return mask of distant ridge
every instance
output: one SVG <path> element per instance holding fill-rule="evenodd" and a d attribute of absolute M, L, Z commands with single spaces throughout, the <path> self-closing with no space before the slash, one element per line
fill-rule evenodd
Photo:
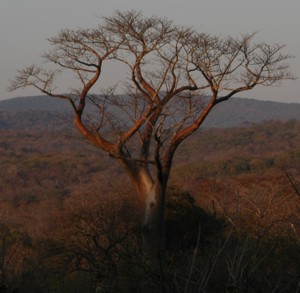
<path fill-rule="evenodd" d="M 296 103 L 287 103 L 268 101 L 264 101 L 252 99 L 240 98 L 232 98 L 230 100 L 220 104 L 215 107 L 206 119 L 205 124 L 206 127 L 218 127 L 225 128 L 239 126 L 243 124 L 252 123 L 260 123 L 260 122 L 273 120 L 286 121 L 293 119 L 300 120 L 300 104 Z"/>
<path fill-rule="evenodd" d="M 67 112 L 71 112 L 70 105 L 68 101 L 56 98 L 51 98 L 47 96 L 43 95 L 44 96 L 34 96 L 18 97 L 1 101 L 0 102 L 0 111 L 13 112 L 34 111 Z"/>
<path fill-rule="evenodd" d="M 27 97 L 19 97 L 6 100 L 0 101 L 0 130 L 11 130 L 31 129 L 35 130 L 48 129 L 67 128 L 72 127 L 72 109 L 67 101 L 45 96 L 31 96 Z M 246 124 L 259 123 L 271 120 L 287 121 L 293 119 L 300 120 L 300 104 L 296 103 L 285 103 L 242 98 L 233 98 L 228 101 L 216 106 L 206 119 L 204 127 L 228 128 L 241 126 Z"/>

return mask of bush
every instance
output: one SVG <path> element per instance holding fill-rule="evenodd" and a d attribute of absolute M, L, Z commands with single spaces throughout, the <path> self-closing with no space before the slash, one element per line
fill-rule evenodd
<path fill-rule="evenodd" d="M 173 189 L 170 189 L 167 194 L 166 211 L 166 244 L 167 250 L 172 250 L 178 252 L 195 248 L 197 241 L 199 230 L 200 229 L 202 245 L 204 244 L 221 232 L 225 224 L 224 221 L 218 218 L 214 215 L 197 206 L 195 200 L 188 192 L 184 192 Z"/>

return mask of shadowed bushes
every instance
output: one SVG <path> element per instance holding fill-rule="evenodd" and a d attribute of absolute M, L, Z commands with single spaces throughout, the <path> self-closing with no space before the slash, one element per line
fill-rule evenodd
<path fill-rule="evenodd" d="M 243 220 L 239 230 L 231 223 L 219 213 L 211 213 L 200 208 L 190 194 L 174 189 L 170 189 L 167 196 L 166 225 L 167 232 L 165 257 L 163 271 L 147 264 L 141 249 L 139 217 L 133 202 L 128 198 L 113 197 L 100 199 L 97 195 L 86 200 L 81 197 L 65 199 L 63 210 L 51 210 L 53 222 L 48 234 L 39 239 L 23 235 L 11 226 L 1 225 L 2 259 L 10 259 L 14 262 L 14 274 L 11 269 L 5 270 L 6 274 L 1 280 L 3 287 L 12 291 L 17 286 L 21 292 L 72 292 L 160 292 L 162 281 L 166 292 L 182 292 L 186 293 L 201 292 L 296 292 L 299 280 L 300 260 L 300 252 L 299 237 L 291 234 L 275 234 L 270 230 L 264 230 L 264 234 L 259 237 L 255 234 L 246 232 L 253 219 L 235 218 L 236 222 Z M 259 208 L 264 209 L 264 201 L 256 203 Z M 275 201 L 275 205 L 280 205 L 282 201 Z"/>

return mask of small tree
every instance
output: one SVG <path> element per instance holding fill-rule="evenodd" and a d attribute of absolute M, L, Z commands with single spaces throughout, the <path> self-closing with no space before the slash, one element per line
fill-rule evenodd
<path fill-rule="evenodd" d="M 96 146 L 106 152 L 120 164 L 128 174 L 139 197 L 144 211 L 143 228 L 143 235 L 145 251 L 148 256 L 155 257 L 159 256 L 164 247 L 164 214 L 166 189 L 175 151 L 182 142 L 199 128 L 209 113 L 216 105 L 229 99 L 236 94 L 253 89 L 257 85 L 270 86 L 284 80 L 293 78 L 285 61 L 292 57 L 281 52 L 284 46 L 252 42 L 255 34 L 245 35 L 238 38 L 214 36 L 197 32 L 190 28 L 180 27 L 165 18 L 153 17 L 144 17 L 141 13 L 133 11 L 125 12 L 116 11 L 111 17 L 104 17 L 102 23 L 94 29 L 63 30 L 49 41 L 53 48 L 49 53 L 43 55 L 44 60 L 53 65 L 49 71 L 34 65 L 23 69 L 11 83 L 10 90 L 31 86 L 50 96 L 68 100 L 74 111 L 74 123 L 83 136 Z M 122 88 L 124 95 L 114 95 L 117 86 L 98 95 L 92 94 L 91 90 L 101 79 L 103 64 L 117 64 L 127 69 L 129 81 L 117 84 Z M 55 81 L 61 71 L 68 71 L 78 76 L 80 90 L 69 94 L 56 93 Z M 85 105 L 88 101 L 93 107 L 94 111 Z"/>

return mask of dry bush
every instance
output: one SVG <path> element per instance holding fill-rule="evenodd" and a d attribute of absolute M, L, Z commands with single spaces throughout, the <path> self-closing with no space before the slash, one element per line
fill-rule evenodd
<path fill-rule="evenodd" d="M 299 222 L 299 212 L 300 198 L 295 193 L 291 187 L 286 177 L 278 177 L 270 181 L 270 179 L 257 178 L 253 180 L 247 177 L 229 181 L 221 182 L 213 179 L 205 183 L 203 197 L 196 197 L 201 206 L 204 206 L 216 214 L 225 217 L 238 234 L 246 234 L 251 237 L 255 238 L 290 237 L 299 238 L 299 233 L 300 229 Z"/>

